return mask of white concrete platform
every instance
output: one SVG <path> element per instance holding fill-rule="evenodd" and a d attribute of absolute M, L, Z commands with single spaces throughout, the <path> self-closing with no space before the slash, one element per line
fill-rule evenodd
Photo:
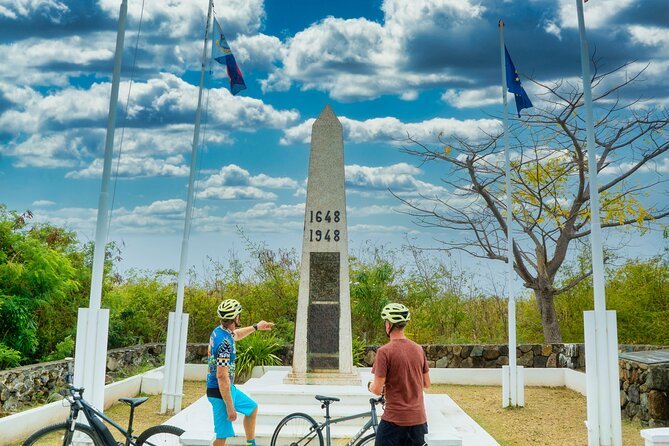
<path fill-rule="evenodd" d="M 331 414 L 336 417 L 369 411 L 369 399 L 374 396 L 363 386 L 291 385 L 282 383 L 288 370 L 271 370 L 259 378 L 253 378 L 238 387 L 259 403 L 259 412 L 256 430 L 256 438 L 259 445 L 269 445 L 275 427 L 282 418 L 292 412 L 303 412 L 313 416 L 318 422 L 323 420 L 324 412 L 319 402 L 313 397 L 318 394 L 337 397 L 342 400 L 331 405 Z M 457 446 L 499 446 L 499 444 L 446 395 L 425 394 L 425 400 L 429 429 L 431 437 L 447 440 L 447 444 Z M 210 403 L 203 397 L 164 423 L 196 431 L 214 430 Z M 366 417 L 332 427 L 332 444 L 341 444 L 342 439 L 352 436 L 367 421 Z M 228 440 L 227 445 L 241 445 L 245 444 L 242 416 L 234 423 L 236 438 Z M 371 378 L 369 371 L 362 369 L 361 374 L 362 382 L 367 383 Z M 377 407 L 380 416 L 382 409 Z"/>

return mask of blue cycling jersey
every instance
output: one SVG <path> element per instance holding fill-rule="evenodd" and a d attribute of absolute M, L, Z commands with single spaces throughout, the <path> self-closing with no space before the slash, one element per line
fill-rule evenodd
<path fill-rule="evenodd" d="M 216 375 L 216 370 L 218 366 L 228 367 L 230 382 L 234 384 L 235 371 L 236 349 L 232 331 L 219 326 L 211 333 L 208 351 L 208 361 L 209 371 L 207 377 L 207 388 L 218 388 L 218 381 Z"/>

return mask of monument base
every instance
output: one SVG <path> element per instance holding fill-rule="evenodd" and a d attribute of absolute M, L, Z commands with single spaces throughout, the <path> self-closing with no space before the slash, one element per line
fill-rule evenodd
<path fill-rule="evenodd" d="M 315 371 L 304 373 L 289 372 L 283 380 L 284 384 L 317 385 L 342 385 L 353 386 L 362 384 L 361 378 L 357 370 L 352 373 L 340 373 L 336 371 L 328 370 L 321 371 Z"/>

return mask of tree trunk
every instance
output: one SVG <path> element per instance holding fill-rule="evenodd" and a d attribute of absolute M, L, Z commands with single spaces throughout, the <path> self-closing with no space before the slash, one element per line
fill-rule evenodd
<path fill-rule="evenodd" d="M 540 313 L 544 337 L 544 341 L 546 344 L 555 343 L 561 343 L 562 339 L 561 332 L 554 304 L 554 295 L 552 292 L 543 290 L 534 290 L 536 302 Z"/>

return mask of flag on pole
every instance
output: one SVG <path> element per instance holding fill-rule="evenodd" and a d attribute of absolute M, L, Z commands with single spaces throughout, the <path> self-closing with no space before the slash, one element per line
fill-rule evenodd
<path fill-rule="evenodd" d="M 220 26 L 214 17 L 214 35 L 212 49 L 212 59 L 226 66 L 227 73 L 230 83 L 230 92 L 234 95 L 247 88 L 244 81 L 243 77 L 230 48 L 227 42 Z"/>
<path fill-rule="evenodd" d="M 520 118 L 520 111 L 525 108 L 531 108 L 533 105 L 521 84 L 521 82 L 507 49 L 505 45 L 504 49 L 505 53 L 506 79 L 508 91 L 514 94 L 518 115 Z"/>

